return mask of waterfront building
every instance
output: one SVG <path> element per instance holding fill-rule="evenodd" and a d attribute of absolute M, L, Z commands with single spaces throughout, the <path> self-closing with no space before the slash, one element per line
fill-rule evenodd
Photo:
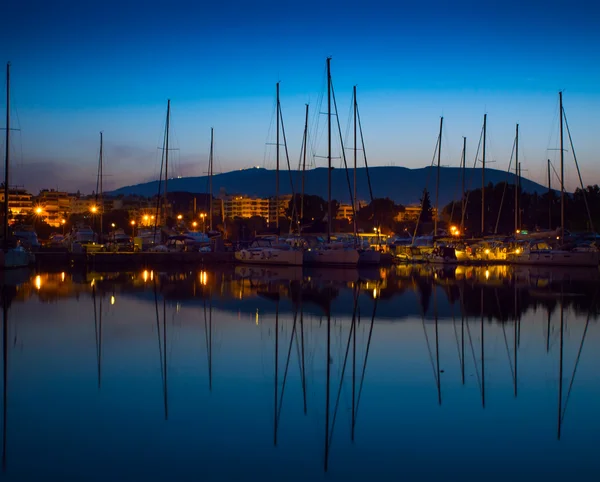
<path fill-rule="evenodd" d="M 11 217 L 20 216 L 26 216 L 33 213 L 33 205 L 32 194 L 23 188 L 13 188 L 9 190 L 9 199 L 8 204 L 9 214 Z M 0 192 L 0 203 L 3 205 L 5 201 L 4 198 L 4 191 L 3 186 Z"/>

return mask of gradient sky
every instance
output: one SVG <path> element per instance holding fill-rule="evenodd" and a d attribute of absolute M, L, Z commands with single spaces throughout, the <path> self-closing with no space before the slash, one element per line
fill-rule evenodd
<path fill-rule="evenodd" d="M 327 110 L 318 104 L 324 89 L 325 57 L 332 56 L 332 74 L 344 133 L 348 120 L 352 85 L 357 85 L 368 157 L 371 164 L 422 167 L 432 162 L 440 116 L 444 115 L 443 165 L 458 165 L 463 136 L 468 136 L 468 163 L 473 165 L 484 112 L 488 114 L 488 159 L 492 168 L 507 169 L 517 121 L 520 125 L 523 175 L 545 184 L 546 158 L 558 160 L 557 144 L 558 122 L 558 90 L 564 90 L 565 106 L 585 184 L 600 183 L 599 155 L 600 104 L 600 6 L 590 1 L 492 1 L 462 2 L 420 1 L 405 5 L 397 1 L 254 1 L 136 2 L 128 1 L 20 1 L 4 2 L 0 30 L 0 61 L 12 61 L 11 77 L 13 126 L 22 129 L 13 134 L 13 184 L 24 185 L 34 193 L 43 186 L 91 193 L 96 183 L 99 131 L 105 132 L 105 189 L 155 179 L 158 174 L 167 98 L 172 100 L 172 111 L 173 175 L 201 175 L 206 171 L 211 125 L 215 128 L 217 172 L 253 166 L 274 167 L 274 150 L 265 144 L 273 141 L 275 83 L 281 80 L 281 100 L 292 165 L 298 165 L 305 103 L 315 112 Z M 322 129 L 327 118 L 319 116 L 320 131 L 311 133 L 317 156 L 326 154 Z M 569 156 L 567 188 L 576 186 L 576 174 Z M 1 109 L 5 109 L 5 84 L 2 80 Z"/>

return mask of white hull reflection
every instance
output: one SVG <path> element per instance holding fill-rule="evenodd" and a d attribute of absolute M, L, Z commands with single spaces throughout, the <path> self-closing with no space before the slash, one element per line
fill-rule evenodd
<path fill-rule="evenodd" d="M 304 263 L 310 265 L 321 266 L 354 266 L 358 264 L 359 260 L 359 252 L 355 249 L 348 249 L 344 248 L 336 249 L 331 249 L 325 248 L 323 249 L 314 249 L 304 252 Z"/>
<path fill-rule="evenodd" d="M 244 265 L 235 267 L 235 274 L 237 278 L 248 279 L 259 281 L 301 281 L 303 278 L 303 270 L 301 266 L 265 266 Z"/>

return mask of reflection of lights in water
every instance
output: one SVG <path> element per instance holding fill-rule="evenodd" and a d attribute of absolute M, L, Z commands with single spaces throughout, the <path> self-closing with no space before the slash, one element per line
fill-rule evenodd
<path fill-rule="evenodd" d="M 256 325 L 260 324 L 259 323 L 259 311 L 258 309 L 256 310 L 255 321 Z"/>
<path fill-rule="evenodd" d="M 148 276 L 148 272 L 149 271 L 145 270 L 143 272 L 143 278 L 144 282 L 147 282 L 148 278 L 149 274 Z"/>
<path fill-rule="evenodd" d="M 207 272 L 205 271 L 201 271 L 200 274 L 200 280 L 202 285 L 207 285 Z"/>
<path fill-rule="evenodd" d="M 150 271 L 150 279 L 152 282 L 154 278 L 153 271 L 154 270 Z"/>
<path fill-rule="evenodd" d="M 490 276 L 490 273 L 488 269 L 486 269 L 485 273 L 485 277 L 487 281 L 488 280 Z"/>
<path fill-rule="evenodd" d="M 115 296 L 113 295 L 111 295 L 110 302 L 111 305 L 114 305 L 115 303 Z"/>
<path fill-rule="evenodd" d="M 378 291 L 377 288 L 374 288 L 373 291 L 373 298 L 376 299 L 378 295 Z"/>
<path fill-rule="evenodd" d="M 95 278 L 91 281 L 90 285 L 92 288 L 95 284 Z"/>
<path fill-rule="evenodd" d="M 65 272 L 61 272 L 61 282 L 64 282 L 65 280 Z"/>
<path fill-rule="evenodd" d="M 181 303 L 179 302 L 177 302 L 176 307 L 176 312 L 179 313 L 181 309 Z"/>
<path fill-rule="evenodd" d="M 42 289 L 41 288 L 42 283 L 40 274 L 35 277 L 35 285 L 37 289 L 38 290 Z"/>

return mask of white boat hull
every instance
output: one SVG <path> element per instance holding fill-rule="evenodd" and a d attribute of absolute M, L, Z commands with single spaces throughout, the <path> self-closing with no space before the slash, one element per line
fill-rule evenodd
<path fill-rule="evenodd" d="M 516 254 L 508 254 L 507 261 L 515 264 L 534 265 L 557 266 L 598 266 L 600 261 L 600 252 L 592 251 L 567 251 L 558 250 L 554 251 L 536 251 L 528 253 Z"/>
<path fill-rule="evenodd" d="M 299 250 L 283 250 L 272 248 L 266 248 L 254 249 L 251 248 L 247 249 L 243 249 L 235 253 L 235 257 L 236 261 L 247 264 L 274 265 L 280 265 L 301 266 L 303 263 L 303 252 Z"/>
<path fill-rule="evenodd" d="M 312 265 L 321 265 L 352 266 L 358 264 L 360 255 L 358 251 L 354 249 L 314 249 L 316 250 L 304 251 L 304 263 Z"/>

